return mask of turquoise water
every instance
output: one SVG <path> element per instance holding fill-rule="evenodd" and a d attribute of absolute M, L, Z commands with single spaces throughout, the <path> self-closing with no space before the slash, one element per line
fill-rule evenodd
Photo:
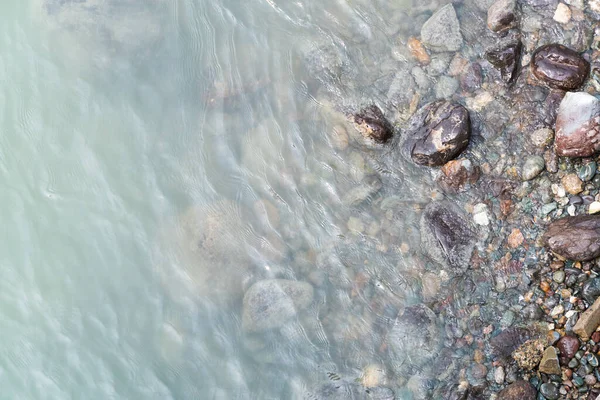
<path fill-rule="evenodd" d="M 353 241 L 343 253 L 373 262 L 332 270 L 329 253 L 346 237 L 361 242 L 347 225 L 349 216 L 360 216 L 376 232 L 378 218 L 343 202 L 345 193 L 372 172 L 358 150 L 336 151 L 327 135 L 338 122 L 319 98 L 305 61 L 313 46 L 347 38 L 360 43 L 392 24 L 378 22 L 387 12 L 376 5 L 310 2 L 165 0 L 99 1 L 17 0 L 0 2 L 0 213 L 3 227 L 0 242 L 0 399 L 307 399 L 319 385 L 337 374 L 352 383 L 366 365 L 385 363 L 379 350 L 384 333 L 371 334 L 371 325 L 384 316 L 383 307 L 400 307 L 414 294 L 397 268 L 412 264 L 398 249 L 393 258 L 365 256 Z M 242 326 L 242 295 L 252 283 L 269 278 L 309 281 L 315 288 L 314 301 L 308 309 L 275 332 L 246 335 Z M 191 241 L 180 221 L 191 206 L 203 217 L 218 209 L 215 258 L 190 261 L 179 253 Z M 405 197 L 395 199 L 407 210 L 427 199 L 427 177 L 422 181 L 404 181 Z M 400 217 L 409 228 L 396 228 L 403 241 L 387 234 L 386 246 L 410 245 L 417 222 L 408 215 Z M 352 294 L 361 271 L 375 277 L 367 294 Z M 213 268 L 220 256 L 232 260 L 233 266 Z"/>

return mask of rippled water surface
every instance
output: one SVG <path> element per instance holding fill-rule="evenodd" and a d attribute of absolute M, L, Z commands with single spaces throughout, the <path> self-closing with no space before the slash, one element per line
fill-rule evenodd
<path fill-rule="evenodd" d="M 364 102 L 376 102 L 394 119 L 402 120 L 427 98 L 403 87 L 395 71 L 407 71 L 415 64 L 397 45 L 418 34 L 422 22 L 443 2 L 280 0 L 7 0 L 0 2 L 0 170 L 1 180 L 0 379 L 1 399 L 299 399 L 394 398 L 384 387 L 394 388 L 396 398 L 411 398 L 406 385 L 412 376 L 436 376 L 428 368 L 443 336 L 433 320 L 422 331 L 397 319 L 409 305 L 421 303 L 433 291 L 423 289 L 419 228 L 420 211 L 435 195 L 430 174 L 407 166 L 403 161 L 377 164 L 381 150 L 354 146 L 352 128 L 344 118 L 344 111 Z M 307 303 L 283 304 L 281 316 L 270 321 L 248 322 L 243 299 L 252 286 L 271 278 L 310 284 Z M 367 370 L 378 387 L 367 391 L 357 383 Z M 417 320 L 427 314 L 413 308 Z M 484 24 L 482 11 L 474 21 Z"/>

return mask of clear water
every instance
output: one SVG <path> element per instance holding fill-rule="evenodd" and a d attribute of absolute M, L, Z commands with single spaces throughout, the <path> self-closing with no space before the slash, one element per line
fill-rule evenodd
<path fill-rule="evenodd" d="M 407 302 L 418 302 L 415 292 L 420 278 L 407 251 L 418 244 L 418 211 L 431 195 L 430 177 L 403 168 L 384 178 L 383 204 L 351 205 L 345 196 L 373 171 L 360 150 L 336 148 L 331 133 L 341 118 L 324 99 L 324 93 L 340 95 L 359 83 L 381 53 L 394 69 L 389 30 L 413 29 L 405 13 L 411 2 L 365 2 L 193 0 L 17 0 L 0 2 L 0 213 L 3 226 L 0 243 L 0 382 L 2 399 L 310 399 L 324 382 L 355 380 L 370 363 L 394 369 L 384 343 L 390 324 Z M 242 295 L 254 283 L 268 277 L 307 281 L 316 289 L 310 307 L 277 329 L 250 335 L 242 327 Z M 314 50 L 330 44 L 354 54 L 344 82 L 316 80 L 309 64 Z M 183 252 L 196 238 L 185 229 L 186 215 L 206 216 L 215 211 L 215 257 L 190 261 Z M 347 228 L 351 217 L 363 221 L 363 236 Z M 220 256 L 230 258 L 235 265 L 215 268 Z M 379 226 L 386 212 L 388 228 Z M 379 95 L 375 89 L 364 98 Z"/>

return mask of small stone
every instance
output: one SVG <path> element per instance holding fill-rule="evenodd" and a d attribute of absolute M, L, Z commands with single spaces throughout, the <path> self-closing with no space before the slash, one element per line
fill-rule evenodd
<path fill-rule="evenodd" d="M 544 342 L 539 339 L 534 340 L 529 340 L 524 343 L 520 346 L 512 353 L 512 357 L 516 362 L 519 367 L 525 370 L 532 370 L 538 366 L 542 358 L 544 350 Z"/>
<path fill-rule="evenodd" d="M 593 201 L 589 206 L 588 213 L 591 214 L 597 214 L 599 211 L 600 213 L 600 202 L 596 201 Z"/>
<path fill-rule="evenodd" d="M 552 309 L 551 314 L 552 317 L 555 318 L 564 313 L 564 307 L 560 304 L 559 304 Z"/>
<path fill-rule="evenodd" d="M 545 164 L 544 158 L 540 156 L 529 156 L 526 160 L 522 168 L 522 180 L 527 181 L 533 179 L 536 177 L 544 170 Z"/>
<path fill-rule="evenodd" d="M 587 280 L 583 286 L 581 295 L 589 304 L 593 304 L 600 295 L 600 277 L 598 277 Z"/>
<path fill-rule="evenodd" d="M 528 382 L 523 380 L 519 380 L 509 385 L 498 393 L 497 400 L 536 400 L 537 396 L 537 390 Z"/>
<path fill-rule="evenodd" d="M 410 119 L 409 126 L 401 140 L 401 150 L 404 156 L 419 165 L 430 166 L 440 166 L 455 158 L 467 147 L 470 137 L 470 120 L 468 111 L 461 104 L 442 100 L 438 100 L 424 106 Z"/>
<path fill-rule="evenodd" d="M 435 92 L 436 98 L 441 99 L 447 99 L 452 97 L 456 92 L 459 88 L 459 81 L 455 78 L 447 76 L 440 76 L 437 80 L 435 87 Z"/>
<path fill-rule="evenodd" d="M 585 380 L 586 385 L 591 386 L 595 385 L 597 383 L 597 379 L 594 375 L 590 374 L 584 377 L 584 382 Z"/>
<path fill-rule="evenodd" d="M 386 375 L 385 368 L 380 365 L 368 365 L 363 371 L 360 381 L 363 386 L 369 388 L 386 385 Z"/>
<path fill-rule="evenodd" d="M 524 237 L 522 233 L 519 228 L 514 228 L 508 238 L 508 244 L 510 248 L 517 248 L 522 245 L 524 241 Z"/>
<path fill-rule="evenodd" d="M 564 282 L 565 278 L 565 272 L 561 270 L 557 271 L 553 274 L 553 279 L 555 282 L 560 284 Z"/>
<path fill-rule="evenodd" d="M 494 32 L 501 32 L 509 29 L 515 26 L 517 22 L 515 13 L 516 9 L 516 0 L 497 0 L 488 8 L 487 23 L 489 29 Z"/>
<path fill-rule="evenodd" d="M 578 350 L 580 345 L 579 341 L 576 337 L 572 336 L 563 336 L 557 343 L 557 347 L 560 352 L 560 358 L 563 363 L 565 363 L 569 360 L 573 358 Z"/>
<path fill-rule="evenodd" d="M 482 226 L 486 226 L 490 224 L 488 213 L 488 207 L 486 204 L 482 203 L 477 203 L 479 204 L 476 204 L 473 210 L 473 218 L 475 223 Z"/>
<path fill-rule="evenodd" d="M 557 22 L 558 22 L 562 24 L 567 24 L 571 19 L 571 11 L 570 9 L 567 5 L 563 3 L 559 3 L 555 11 L 553 19 Z"/>
<path fill-rule="evenodd" d="M 385 117 L 380 108 L 374 105 L 370 105 L 352 116 L 351 118 L 356 128 L 365 139 L 378 143 L 386 143 L 393 135 L 393 128 L 390 122 Z"/>
<path fill-rule="evenodd" d="M 462 159 L 452 160 L 445 164 L 441 169 L 442 175 L 440 176 L 439 181 L 444 190 L 451 191 L 461 191 L 466 190 L 466 185 L 473 184 L 479 179 L 480 173 L 480 168 L 474 165 L 469 159 L 464 158 Z"/>
<path fill-rule="evenodd" d="M 559 399 L 559 393 L 558 388 L 555 384 L 550 382 L 545 382 L 547 383 L 543 383 L 540 387 L 540 393 L 548 400 L 555 400 Z"/>
<path fill-rule="evenodd" d="M 574 93 L 568 92 L 560 103 L 556 121 L 556 127 L 555 150 L 557 155 L 571 157 L 588 157 L 600 150 L 600 100 L 593 96 L 587 93 L 581 92 Z"/>
<path fill-rule="evenodd" d="M 557 352 L 553 346 L 549 346 L 544 352 L 538 368 L 540 372 L 545 373 L 551 375 L 560 375 L 561 373 Z"/>
<path fill-rule="evenodd" d="M 494 381 L 498 384 L 500 385 L 504 383 L 505 375 L 504 368 L 501 366 L 497 367 L 496 367 L 494 371 Z"/>
<path fill-rule="evenodd" d="M 518 40 L 500 44 L 486 51 L 486 59 L 495 67 L 500 70 L 501 76 L 506 83 L 511 83 L 516 77 L 521 55 L 522 43 Z"/>
<path fill-rule="evenodd" d="M 412 56 L 422 65 L 428 65 L 430 62 L 430 57 L 420 40 L 416 38 L 412 37 L 408 39 L 407 44 Z"/>
<path fill-rule="evenodd" d="M 594 162 L 588 162 L 581 167 L 578 172 L 578 175 L 581 180 L 585 182 L 592 180 L 596 173 L 597 169 L 597 164 Z"/>
<path fill-rule="evenodd" d="M 550 44 L 538 48 L 534 53 L 531 60 L 531 66 L 534 76 L 541 81 L 552 88 L 564 90 L 573 90 L 579 88 L 583 83 L 589 74 L 590 66 L 588 62 L 577 52 L 560 44 Z"/>
<path fill-rule="evenodd" d="M 541 128 L 536 130 L 531 134 L 530 139 L 533 144 L 538 147 L 544 147 L 549 145 L 552 143 L 554 136 L 554 131 L 549 128 Z"/>
<path fill-rule="evenodd" d="M 456 51 L 460 49 L 463 42 L 463 38 L 460 32 L 460 25 L 454 8 L 452 4 L 448 4 L 437 11 L 425 22 L 421 29 L 421 40 L 424 45 L 434 51 L 446 52 L 447 51 Z"/>
<path fill-rule="evenodd" d="M 600 298 L 598 298 L 579 318 L 573 330 L 576 334 L 580 336 L 583 340 L 587 340 L 600 324 Z"/>
<path fill-rule="evenodd" d="M 540 210 L 543 215 L 547 215 L 553 211 L 557 209 L 557 207 L 558 207 L 556 202 L 550 202 L 552 203 L 544 204 L 541 208 L 541 210 Z"/>
<path fill-rule="evenodd" d="M 587 261 L 600 256 L 600 216 L 596 215 L 585 215 L 581 216 L 568 217 L 560 219 L 551 223 L 543 239 L 551 250 L 565 258 L 580 261 Z"/>
<path fill-rule="evenodd" d="M 567 192 L 570 194 L 576 195 L 582 192 L 584 187 L 583 183 L 576 174 L 573 173 L 565 175 L 562 179 L 561 182 Z"/>

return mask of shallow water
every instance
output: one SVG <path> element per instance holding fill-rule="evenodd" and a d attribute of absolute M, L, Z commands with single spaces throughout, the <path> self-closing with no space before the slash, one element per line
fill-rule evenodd
<path fill-rule="evenodd" d="M 356 398 L 390 398 L 388 392 L 367 391 L 353 386 L 370 364 L 388 372 L 378 385 L 393 388 L 397 399 L 412 398 L 405 384 L 433 377 L 453 380 L 430 371 L 440 343 L 427 343 L 401 318 L 406 307 L 426 300 L 423 273 L 444 282 L 420 250 L 419 220 L 421 211 L 433 198 L 440 198 L 431 174 L 377 149 L 356 147 L 342 111 L 373 100 L 400 121 L 410 114 L 409 104 L 434 98 L 433 88 L 418 98 L 413 90 L 389 89 L 398 71 L 408 71 L 416 64 L 397 44 L 417 34 L 426 17 L 443 2 L 301 1 L 103 0 L 29 0 L 0 2 L 0 135 L 1 213 L 2 219 L 0 301 L 0 386 L 6 399 L 292 399 L 351 398 L 344 390 L 355 391 Z M 251 333 L 243 321 L 243 295 L 254 283 L 273 278 L 309 282 L 315 294 L 310 305 L 271 329 Z M 442 341 L 441 320 L 427 325 Z M 463 10 L 481 24 L 483 6 L 479 12 Z M 401 346 L 389 348 L 388 338 L 397 335 Z M 365 196 L 373 185 L 382 188 Z"/>

